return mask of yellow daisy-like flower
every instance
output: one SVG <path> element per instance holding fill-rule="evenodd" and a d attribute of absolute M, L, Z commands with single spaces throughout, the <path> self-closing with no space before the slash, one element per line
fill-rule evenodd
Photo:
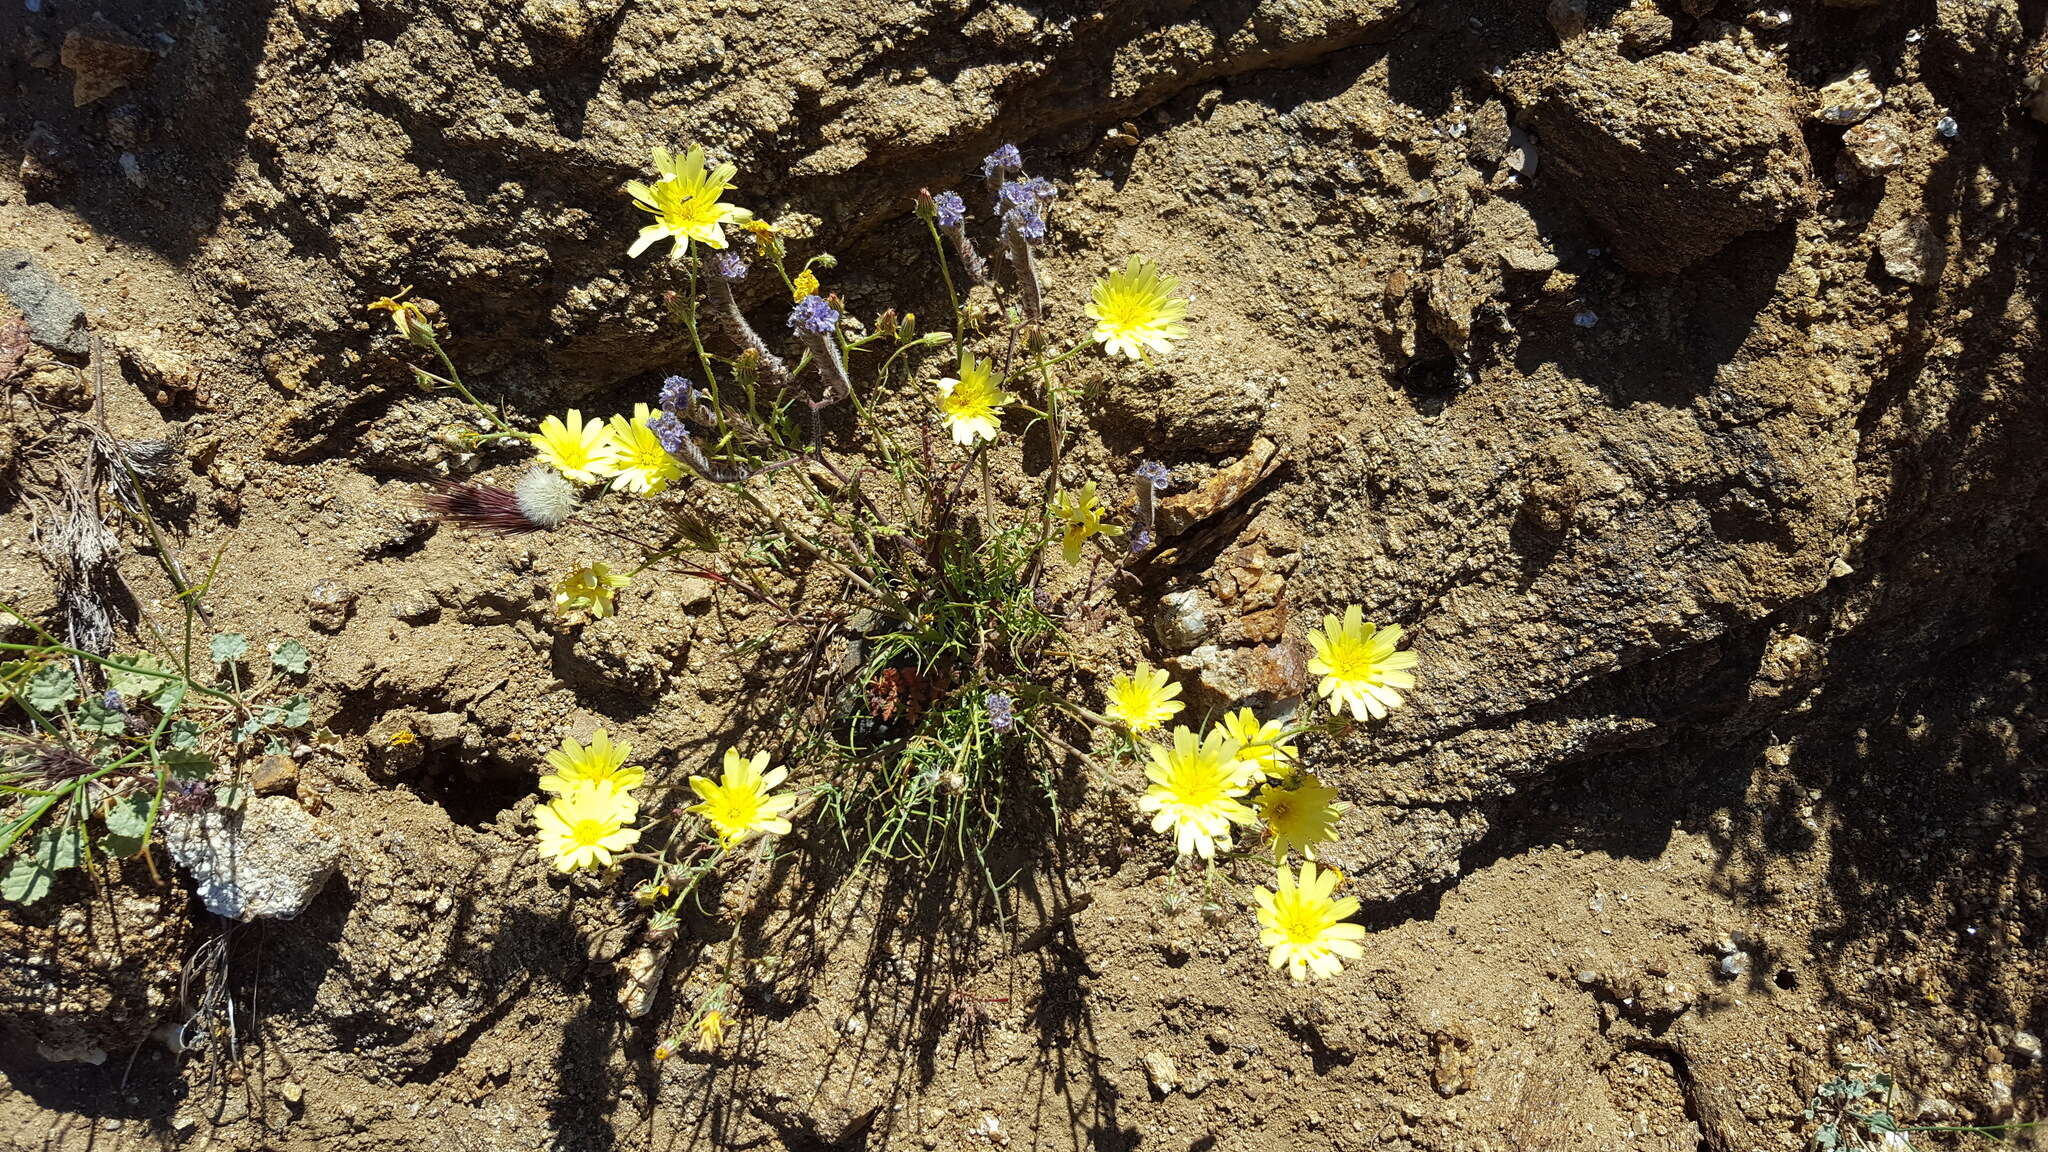
<path fill-rule="evenodd" d="M 760 751 L 749 760 L 742 759 L 736 749 L 726 750 L 721 777 L 716 783 L 702 776 L 692 776 L 688 782 L 702 801 L 687 810 L 705 818 L 719 835 L 722 844 L 729 848 L 755 834 L 788 834 L 792 825 L 783 815 L 797 803 L 792 794 L 772 795 L 770 791 L 786 779 L 788 769 L 780 767 L 765 771 L 770 755 Z"/>
<path fill-rule="evenodd" d="M 1302 771 L 1286 787 L 1270 785 L 1262 789 L 1254 802 L 1272 837 L 1275 863 L 1283 863 L 1288 851 L 1299 850 L 1306 861 L 1316 859 L 1316 845 L 1336 840 L 1335 823 L 1349 805 L 1336 800 L 1337 792 L 1325 785 L 1311 772 Z"/>
<path fill-rule="evenodd" d="M 645 767 L 625 764 L 632 751 L 632 744 L 623 742 L 614 744 L 604 730 L 593 733 L 588 745 L 566 736 L 558 749 L 547 752 L 543 758 L 554 771 L 539 780 L 540 790 L 557 794 L 566 794 L 579 786 L 592 785 L 625 793 L 644 784 Z"/>
<path fill-rule="evenodd" d="M 1303 863 L 1298 877 L 1282 866 L 1277 873 L 1277 891 L 1255 890 L 1261 944 L 1270 948 L 1269 962 L 1272 968 L 1288 967 L 1293 981 L 1334 977 L 1342 971 L 1340 958 L 1357 959 L 1363 956 L 1364 926 L 1344 921 L 1359 909 L 1355 898 L 1333 899 L 1334 890 L 1343 877 L 1335 868 L 1319 872 L 1314 862 Z"/>
<path fill-rule="evenodd" d="M 653 149 L 653 160 L 661 176 L 652 186 L 634 180 L 626 186 L 638 207 L 653 214 L 656 222 L 643 227 L 628 253 L 635 258 L 661 239 L 673 239 L 670 259 L 682 259 L 693 240 L 716 250 L 727 247 L 722 225 L 743 223 L 753 216 L 748 210 L 720 202 L 720 198 L 731 185 L 737 168 L 728 162 L 707 172 L 702 147 L 693 147 L 680 161 L 662 147 Z"/>
<path fill-rule="evenodd" d="M 696 1023 L 698 1038 L 696 1046 L 699 1051 L 708 1052 L 714 1051 L 720 1047 L 730 1018 L 721 1010 L 714 1009 L 705 1013 Z"/>
<path fill-rule="evenodd" d="M 938 405 L 943 419 L 956 443 L 963 446 L 970 446 L 977 440 L 993 440 L 997 435 L 1004 405 L 1013 402 L 1016 398 L 998 387 L 993 363 L 988 359 L 977 360 L 963 347 L 960 357 L 959 378 L 943 378 L 937 381 Z"/>
<path fill-rule="evenodd" d="M 642 496 L 651 496 L 664 490 L 682 476 L 682 466 L 664 447 L 651 427 L 655 415 L 646 403 L 637 403 L 632 418 L 615 414 L 604 428 L 608 456 L 594 467 L 599 473 L 611 477 L 611 487 Z"/>
<path fill-rule="evenodd" d="M 604 562 L 591 562 L 574 570 L 556 586 L 554 600 L 556 611 L 560 616 L 582 611 L 595 620 L 615 614 L 615 591 L 630 584 L 630 577 L 624 574 L 613 573 Z"/>
<path fill-rule="evenodd" d="M 1142 359 L 1148 352 L 1164 354 L 1170 351 L 1172 343 L 1185 335 L 1186 301 L 1174 295 L 1179 283 L 1175 277 L 1161 277 L 1157 266 L 1133 255 L 1123 269 L 1095 282 L 1084 314 L 1097 323 L 1091 335 L 1111 355 L 1121 354 L 1132 360 Z"/>
<path fill-rule="evenodd" d="M 1223 730 L 1238 746 L 1238 757 L 1240 761 L 1255 767 L 1266 776 L 1278 780 L 1287 779 L 1295 770 L 1298 753 L 1293 744 L 1286 739 L 1284 726 L 1274 721 L 1261 722 L 1250 708 L 1241 708 L 1235 712 L 1226 714 L 1222 721 Z"/>
<path fill-rule="evenodd" d="M 1148 663 L 1140 663 L 1134 674 L 1114 676 L 1108 690 L 1105 714 L 1111 719 L 1121 723 L 1134 733 L 1141 733 L 1158 727 L 1182 711 L 1185 705 L 1177 699 L 1183 688 L 1171 680 L 1164 669 L 1155 669 Z"/>
<path fill-rule="evenodd" d="M 1122 533 L 1122 528 L 1103 524 L 1102 519 L 1108 510 L 1099 502 L 1095 482 L 1089 481 L 1078 491 L 1066 490 L 1057 495 L 1053 508 L 1054 514 L 1068 523 L 1062 537 L 1062 556 L 1068 564 L 1078 563 L 1083 543 L 1096 534 L 1114 535 Z"/>
<path fill-rule="evenodd" d="M 565 418 L 549 416 L 542 423 L 539 431 L 526 437 L 536 448 L 541 461 L 557 469 L 564 477 L 577 482 L 592 482 L 598 479 L 611 454 L 603 422 L 594 420 L 586 423 L 579 410 L 569 409 Z"/>
<path fill-rule="evenodd" d="M 1184 725 L 1175 728 L 1171 747 L 1153 746 L 1146 774 L 1152 785 L 1138 802 L 1139 810 L 1154 813 L 1152 826 L 1155 831 L 1173 830 L 1180 853 L 1212 860 L 1217 849 L 1231 847 L 1231 824 L 1249 825 L 1256 821 L 1253 812 L 1236 798 L 1245 788 L 1244 776 L 1230 740 L 1222 731 L 1213 729 L 1201 740 Z"/>
<path fill-rule="evenodd" d="M 1399 690 L 1413 689 L 1415 680 L 1408 670 L 1416 666 L 1420 658 L 1412 651 L 1396 651 L 1404 631 L 1396 624 L 1380 628 L 1363 620 L 1362 607 L 1349 606 L 1343 619 L 1327 614 L 1323 628 L 1310 632 L 1309 639 L 1317 655 L 1307 664 L 1310 673 L 1321 677 L 1317 693 L 1326 699 L 1333 715 L 1348 707 L 1355 720 L 1386 717 L 1390 710 L 1404 704 Z"/>
<path fill-rule="evenodd" d="M 637 806 L 628 795 L 606 786 L 585 783 L 569 790 L 566 794 L 534 810 L 541 852 L 554 857 L 556 869 L 566 872 L 587 868 L 612 866 L 614 854 L 628 850 L 639 841 L 640 831 L 629 826 L 637 814 Z"/>
<path fill-rule="evenodd" d="M 800 272 L 792 281 L 792 296 L 794 301 L 801 302 L 804 297 L 817 294 L 820 287 L 820 282 L 814 271 L 807 267 Z"/>

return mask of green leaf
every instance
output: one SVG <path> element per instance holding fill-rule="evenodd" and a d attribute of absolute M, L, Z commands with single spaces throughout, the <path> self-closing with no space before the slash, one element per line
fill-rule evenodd
<path fill-rule="evenodd" d="M 51 823 L 39 830 L 31 840 L 26 852 L 11 861 L 4 875 L 0 875 L 0 897 L 22 904 L 34 903 L 48 893 L 55 880 L 56 873 L 77 866 L 82 854 L 82 838 L 77 824 Z"/>
<path fill-rule="evenodd" d="M 187 694 L 188 682 L 181 678 L 173 678 L 162 681 L 159 687 L 148 699 L 163 713 L 168 714 L 175 712 Z"/>
<path fill-rule="evenodd" d="M 56 875 L 28 854 L 12 858 L 4 872 L 0 872 L 0 898 L 22 905 L 33 904 L 49 893 Z"/>
<path fill-rule="evenodd" d="M 147 790 L 134 793 L 114 805 L 103 818 L 107 833 L 102 842 L 109 854 L 119 857 L 132 856 L 141 850 L 149 832 L 154 795 Z"/>
<path fill-rule="evenodd" d="M 282 714 L 282 725 L 288 728 L 303 728 L 310 722 L 310 703 L 304 695 L 294 695 L 285 702 Z"/>
<path fill-rule="evenodd" d="M 273 665 L 282 672 L 294 675 L 304 675 L 309 671 L 311 659 L 309 651 L 296 639 L 286 639 L 270 645 L 270 654 Z"/>
<path fill-rule="evenodd" d="M 176 779 L 189 781 L 206 779 L 212 775 L 215 767 L 214 761 L 209 757 L 195 751 L 173 748 L 162 752 L 162 760 Z"/>
<path fill-rule="evenodd" d="M 78 728 L 106 735 L 117 735 L 126 731 L 127 717 L 125 713 L 109 706 L 100 699 L 92 698 L 86 700 L 76 711 L 74 721 Z"/>
<path fill-rule="evenodd" d="M 197 750 L 204 730 L 201 724 L 194 720 L 180 720 L 172 723 L 169 731 L 171 748 L 189 752 Z"/>
<path fill-rule="evenodd" d="M 244 807 L 248 798 L 247 790 L 239 784 L 224 784 L 215 789 L 216 806 L 224 809 L 238 810 Z"/>
<path fill-rule="evenodd" d="M 269 714 L 277 711 L 273 708 L 266 708 L 263 714 L 252 716 L 234 729 L 233 736 L 237 743 L 250 739 L 261 732 L 266 725 L 272 722 Z"/>
<path fill-rule="evenodd" d="M 264 751 L 266 755 L 289 755 L 289 745 L 281 736 L 273 735 L 267 739 Z"/>
<path fill-rule="evenodd" d="M 29 677 L 23 691 L 27 704 L 44 713 L 52 712 L 71 702 L 77 695 L 76 677 L 71 669 L 63 665 L 53 663 L 44 665 Z"/>
<path fill-rule="evenodd" d="M 108 686 L 126 698 L 147 698 L 157 693 L 168 683 L 175 683 L 178 677 L 148 675 L 141 671 L 108 668 Z M 169 667 L 152 655 L 145 653 L 133 655 L 118 655 L 114 659 L 137 669 L 170 672 Z"/>
<path fill-rule="evenodd" d="M 209 645 L 209 652 L 215 664 L 226 664 L 239 659 L 247 653 L 249 646 L 247 636 L 237 633 L 224 633 L 213 637 Z"/>

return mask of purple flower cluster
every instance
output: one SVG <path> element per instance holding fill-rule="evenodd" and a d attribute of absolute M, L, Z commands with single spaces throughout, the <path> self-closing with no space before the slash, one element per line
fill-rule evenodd
<path fill-rule="evenodd" d="M 125 709 L 121 695 L 118 691 L 110 688 L 103 693 L 101 702 L 103 706 L 113 711 L 125 713 Z"/>
<path fill-rule="evenodd" d="M 1012 696 L 998 692 L 991 692 L 984 698 L 990 728 L 998 734 L 1007 734 L 1012 730 L 1015 721 L 1014 710 L 1015 701 Z"/>
<path fill-rule="evenodd" d="M 841 314 L 817 295 L 808 295 L 798 302 L 789 317 L 789 324 L 793 330 L 819 335 L 825 335 L 835 331 Z"/>
<path fill-rule="evenodd" d="M 748 266 L 738 253 L 730 250 L 717 252 L 708 265 L 712 274 L 723 280 L 735 282 L 744 279 L 748 273 Z"/>
<path fill-rule="evenodd" d="M 691 381 L 679 375 L 673 375 L 664 379 L 663 386 L 659 395 L 659 405 L 665 412 L 679 416 L 687 412 L 694 402 L 695 389 Z"/>
<path fill-rule="evenodd" d="M 958 228 L 964 224 L 967 210 L 963 199 L 957 192 L 945 191 L 932 198 L 936 212 L 936 222 L 941 229 Z"/>
<path fill-rule="evenodd" d="M 1151 529 L 1139 526 L 1130 536 L 1130 545 L 1133 555 L 1141 555 L 1152 547 L 1153 535 Z"/>
<path fill-rule="evenodd" d="M 690 434 L 687 425 L 673 412 L 666 411 L 648 423 L 648 428 L 671 456 L 682 456 Z"/>
<path fill-rule="evenodd" d="M 1155 461 L 1144 461 L 1134 470 L 1137 476 L 1150 482 L 1155 491 L 1164 491 L 1172 482 L 1171 472 L 1166 466 Z"/>
<path fill-rule="evenodd" d="M 1012 172 L 1021 171 L 1022 165 L 1021 155 L 1015 144 L 1004 144 L 986 157 L 981 170 L 983 177 L 991 179 Z"/>
<path fill-rule="evenodd" d="M 1005 228 L 1028 241 L 1038 241 L 1046 235 L 1046 226 L 1040 208 L 1057 196 L 1057 190 L 1050 182 L 1038 176 L 1006 182 L 997 189 L 996 206 L 1003 219 Z"/>

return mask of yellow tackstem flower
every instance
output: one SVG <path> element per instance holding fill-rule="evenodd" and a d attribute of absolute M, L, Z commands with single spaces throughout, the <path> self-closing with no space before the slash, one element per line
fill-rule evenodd
<path fill-rule="evenodd" d="M 977 440 L 992 440 L 997 436 L 1004 405 L 1014 402 L 1016 398 L 998 387 L 993 363 L 986 359 L 978 360 L 963 347 L 960 357 L 958 378 L 943 378 L 937 381 L 938 405 L 943 419 L 956 443 L 963 446 L 970 446 Z"/>
<path fill-rule="evenodd" d="M 1271 779 L 1285 779 L 1293 773 L 1298 755 L 1294 745 L 1286 740 L 1284 726 L 1274 721 L 1261 722 L 1250 708 L 1240 708 L 1235 712 L 1226 714 L 1221 722 L 1225 732 L 1237 744 L 1239 761 L 1253 765 Z"/>
<path fill-rule="evenodd" d="M 629 826 L 638 811 L 630 797 L 610 787 L 585 783 L 569 790 L 566 794 L 534 810 L 541 852 L 554 857 L 556 869 L 566 872 L 587 868 L 612 866 L 614 854 L 628 850 L 638 842 L 640 831 Z"/>
<path fill-rule="evenodd" d="M 569 409 L 565 418 L 550 416 L 543 421 L 538 432 L 525 436 L 536 448 L 541 461 L 557 469 L 565 477 L 573 481 L 589 483 L 598 479 L 610 456 L 610 449 L 602 421 L 585 422 L 579 410 Z"/>
<path fill-rule="evenodd" d="M 1158 727 L 1182 711 L 1185 705 L 1175 698 L 1181 694 L 1181 685 L 1171 682 L 1166 670 L 1153 668 L 1149 663 L 1140 663 L 1133 675 L 1115 675 L 1107 692 L 1106 715 L 1111 719 L 1123 724 L 1133 733 L 1141 733 Z"/>
<path fill-rule="evenodd" d="M 726 750 L 721 777 L 716 783 L 702 776 L 692 776 L 688 782 L 702 802 L 687 809 L 709 821 L 724 846 L 731 847 L 755 834 L 788 834 L 792 824 L 783 816 L 797 801 L 791 794 L 772 795 L 770 791 L 787 778 L 787 768 L 778 767 L 764 772 L 770 760 L 767 752 L 758 752 L 749 760 L 742 759 L 736 749 Z"/>
<path fill-rule="evenodd" d="M 1344 922 L 1359 909 L 1357 900 L 1331 898 L 1343 874 L 1333 869 L 1319 872 L 1314 862 L 1303 863 L 1297 876 L 1284 867 L 1277 870 L 1277 891 L 1255 889 L 1261 944 L 1270 948 L 1269 963 L 1276 970 L 1287 966 L 1293 981 L 1334 977 L 1343 969 L 1339 958 L 1357 959 L 1363 956 L 1364 926 Z"/>
<path fill-rule="evenodd" d="M 610 476 L 612 488 L 643 496 L 651 496 L 664 490 L 682 476 L 682 466 L 665 448 L 651 426 L 655 414 L 646 403 L 637 403 L 630 419 L 622 415 L 614 415 L 605 428 L 606 458 L 593 468 L 601 474 Z"/>
<path fill-rule="evenodd" d="M 1416 652 L 1396 650 L 1404 631 L 1396 624 L 1380 628 L 1363 620 L 1362 607 L 1349 606 L 1343 619 L 1327 614 L 1323 628 L 1310 632 L 1309 639 L 1317 655 L 1307 664 L 1310 673 L 1321 677 L 1317 693 L 1326 699 L 1333 715 L 1348 708 L 1357 721 L 1383 718 L 1404 702 L 1399 690 L 1413 689 L 1415 681 L 1409 670 L 1420 662 Z"/>
<path fill-rule="evenodd" d="M 630 584 L 630 577 L 624 574 L 613 573 L 604 562 L 590 562 L 574 570 L 556 586 L 554 601 L 557 613 L 563 615 L 582 611 L 594 619 L 602 619 L 615 613 L 615 591 Z"/>
<path fill-rule="evenodd" d="M 1335 823 L 1349 805 L 1336 800 L 1337 792 L 1326 786 L 1311 772 L 1302 771 L 1286 786 L 1270 785 L 1262 789 L 1254 802 L 1271 835 L 1275 863 L 1283 863 L 1288 851 L 1299 850 L 1305 860 L 1316 860 L 1316 845 L 1336 840 Z"/>
<path fill-rule="evenodd" d="M 674 240 L 669 258 L 681 260 L 693 240 L 716 250 L 727 247 L 722 225 L 747 221 L 753 215 L 746 209 L 719 202 L 737 172 L 735 166 L 726 162 L 707 172 L 702 147 L 693 147 L 680 161 L 662 147 L 653 149 L 653 160 L 661 176 L 652 186 L 634 180 L 626 186 L 637 206 L 654 215 L 655 222 L 643 227 L 628 253 L 636 257 L 662 238 Z"/>
<path fill-rule="evenodd" d="M 1231 847 L 1231 824 L 1250 825 L 1256 821 L 1253 812 L 1236 798 L 1246 787 L 1244 774 L 1228 736 L 1214 728 L 1201 740 L 1184 725 L 1174 729 L 1172 746 L 1152 746 L 1151 763 L 1145 771 L 1151 785 L 1138 803 L 1139 810 L 1154 813 L 1152 826 L 1155 831 L 1173 830 L 1180 853 L 1212 860 L 1217 849 Z"/>
<path fill-rule="evenodd" d="M 1186 301 L 1174 295 L 1179 283 L 1175 278 L 1161 276 L 1157 266 L 1133 255 L 1123 269 L 1095 282 L 1091 292 L 1091 301 L 1084 309 L 1085 316 L 1097 322 L 1092 334 L 1108 353 L 1136 360 L 1144 358 L 1147 352 L 1166 354 L 1174 341 L 1185 335 Z"/>
<path fill-rule="evenodd" d="M 714 1051 L 721 1046 L 729 1018 L 722 1010 L 714 1009 L 707 1012 L 697 1021 L 696 1028 L 698 1035 L 696 1046 L 699 1051 L 708 1052 Z"/>
<path fill-rule="evenodd" d="M 540 790 L 557 794 L 566 794 L 579 786 L 594 785 L 625 793 L 644 784 L 645 767 L 625 764 L 632 751 L 632 744 L 624 742 L 613 743 L 605 731 L 598 730 L 586 745 L 572 737 L 564 737 L 558 750 L 550 750 L 544 755 L 545 762 L 555 771 L 539 779 Z"/>
<path fill-rule="evenodd" d="M 1121 534 L 1122 528 L 1103 524 L 1102 519 L 1108 510 L 1099 502 L 1094 481 L 1089 481 L 1079 491 L 1067 490 L 1058 494 L 1053 507 L 1054 514 L 1068 523 L 1062 537 L 1062 556 L 1068 564 L 1078 563 L 1083 543 L 1096 534 L 1112 535 Z"/>

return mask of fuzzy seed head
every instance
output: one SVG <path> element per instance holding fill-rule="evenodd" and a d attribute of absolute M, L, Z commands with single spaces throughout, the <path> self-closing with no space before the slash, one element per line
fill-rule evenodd
<path fill-rule="evenodd" d="M 574 511 L 576 501 L 573 486 L 558 473 L 549 469 L 534 469 L 525 474 L 515 485 L 515 494 L 519 510 L 526 519 L 541 529 L 552 529 L 565 522 Z"/>

